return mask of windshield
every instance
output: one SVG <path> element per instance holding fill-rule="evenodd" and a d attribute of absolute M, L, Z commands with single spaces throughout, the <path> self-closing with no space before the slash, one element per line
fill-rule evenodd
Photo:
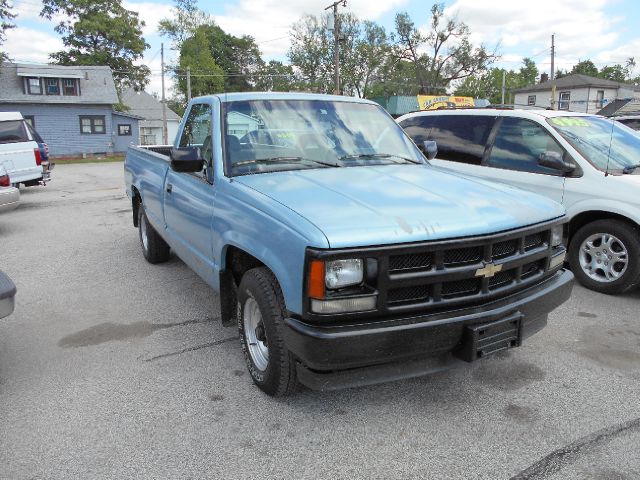
<path fill-rule="evenodd" d="M 328 168 L 403 163 L 412 164 L 425 162 L 424 157 L 396 123 L 376 105 L 351 102 L 308 100 L 258 100 L 229 102 L 223 104 L 223 113 L 225 140 L 225 162 L 227 174 L 231 176 L 290 170 L 317 168 Z"/>
<path fill-rule="evenodd" d="M 548 123 L 557 131 L 586 159 L 595 167 L 602 171 L 621 172 L 627 168 L 640 164 L 640 135 L 633 130 L 615 121 L 599 117 L 557 117 L 548 119 Z"/>

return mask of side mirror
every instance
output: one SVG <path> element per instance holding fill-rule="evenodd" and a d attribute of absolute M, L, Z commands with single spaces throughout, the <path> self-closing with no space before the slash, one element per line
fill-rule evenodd
<path fill-rule="evenodd" d="M 576 169 L 576 165 L 571 163 L 565 162 L 561 154 L 557 152 L 553 151 L 547 151 L 539 155 L 538 165 L 545 167 L 553 169 L 558 171 L 564 174 L 570 173 Z"/>
<path fill-rule="evenodd" d="M 421 149 L 429 161 L 435 158 L 438 152 L 437 144 L 436 141 L 432 141 L 426 140 L 428 141 L 424 141 Z"/>
<path fill-rule="evenodd" d="M 177 172 L 197 172 L 203 169 L 204 160 L 202 156 L 200 147 L 180 147 L 178 148 L 172 148 L 170 154 L 170 164 L 172 169 Z"/>

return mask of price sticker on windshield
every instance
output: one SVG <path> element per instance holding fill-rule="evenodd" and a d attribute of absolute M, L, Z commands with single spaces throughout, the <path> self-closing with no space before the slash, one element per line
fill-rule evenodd
<path fill-rule="evenodd" d="M 554 125 L 562 127 L 570 127 L 574 126 L 581 127 L 589 127 L 590 123 L 587 121 L 580 118 L 574 117 L 556 117 L 549 120 Z"/>

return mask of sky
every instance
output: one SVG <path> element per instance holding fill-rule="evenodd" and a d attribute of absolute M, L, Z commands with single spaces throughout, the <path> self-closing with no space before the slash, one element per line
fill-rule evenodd
<path fill-rule="evenodd" d="M 556 56 L 556 68 L 567 70 L 580 60 L 590 59 L 600 68 L 606 64 L 624 63 L 628 57 L 635 57 L 639 66 L 635 73 L 640 74 L 640 4 L 634 0 L 457 0 L 444 2 L 446 14 L 455 16 L 470 27 L 473 42 L 482 43 L 490 49 L 496 48 L 502 58 L 494 66 L 518 70 L 523 57 L 533 58 L 541 72 L 550 72 L 550 35 L 555 34 Z M 199 7 L 210 14 L 225 31 L 234 35 L 249 34 L 256 40 L 265 60 L 276 59 L 286 61 L 286 53 L 289 47 L 288 28 L 305 13 L 321 14 L 331 0 L 200 0 Z M 50 53 L 64 48 L 59 35 L 54 32 L 54 23 L 39 17 L 41 3 L 37 0 L 12 0 L 18 15 L 15 21 L 18 27 L 7 32 L 7 41 L 2 47 L 15 62 L 46 63 Z M 142 32 L 150 48 L 146 50 L 143 62 L 151 68 L 152 74 L 148 92 L 160 93 L 160 45 L 165 42 L 166 61 L 174 60 L 176 55 L 167 39 L 160 36 L 157 30 L 158 21 L 171 15 L 172 1 L 149 1 L 123 0 L 125 7 L 138 12 L 146 24 Z M 361 18 L 377 21 L 389 31 L 393 30 L 394 18 L 398 12 L 407 11 L 418 27 L 428 31 L 431 3 L 424 0 L 348 0 L 346 9 Z"/>

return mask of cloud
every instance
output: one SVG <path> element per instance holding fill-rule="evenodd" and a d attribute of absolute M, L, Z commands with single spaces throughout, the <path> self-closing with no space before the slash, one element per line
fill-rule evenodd
<path fill-rule="evenodd" d="M 49 54 L 63 49 L 63 44 L 58 36 L 39 30 L 23 27 L 7 31 L 7 39 L 2 48 L 9 56 L 14 61 L 19 62 L 23 61 L 25 62 L 48 63 L 49 59 Z"/>
<path fill-rule="evenodd" d="M 145 25 L 142 30 L 145 37 L 158 34 L 158 29 L 157 29 L 159 21 L 172 16 L 172 5 L 164 3 L 148 2 L 134 2 L 126 0 L 123 1 L 123 5 L 126 9 L 137 12 L 139 14 L 139 18 L 145 22 Z"/>
<path fill-rule="evenodd" d="M 613 17 L 606 12 L 606 7 L 613 2 L 609 0 L 565 0 L 561 2 L 554 0 L 538 0 L 534 2 L 516 2 L 512 0 L 487 0 L 480 2 L 473 0 L 458 0 L 444 10 L 447 15 L 455 15 L 470 26 L 473 42 L 481 42 L 490 47 L 499 44 L 503 53 L 506 49 L 511 53 L 518 52 L 521 58 L 535 56 L 540 68 L 548 71 L 550 67 L 549 62 L 551 35 L 555 33 L 557 64 L 561 69 L 569 68 L 579 60 L 594 57 L 605 48 L 613 47 L 620 38 L 615 29 L 621 18 Z"/>
<path fill-rule="evenodd" d="M 238 36 L 248 34 L 255 38 L 265 58 L 285 56 L 290 44 L 288 34 L 290 26 L 305 14 L 311 14 L 318 15 L 324 13 L 325 4 L 316 0 L 240 0 L 237 4 L 227 7 L 222 15 L 212 15 L 219 26 L 228 33 Z M 349 0 L 347 10 L 362 19 L 375 20 L 385 13 L 406 4 L 408 0 Z"/>

